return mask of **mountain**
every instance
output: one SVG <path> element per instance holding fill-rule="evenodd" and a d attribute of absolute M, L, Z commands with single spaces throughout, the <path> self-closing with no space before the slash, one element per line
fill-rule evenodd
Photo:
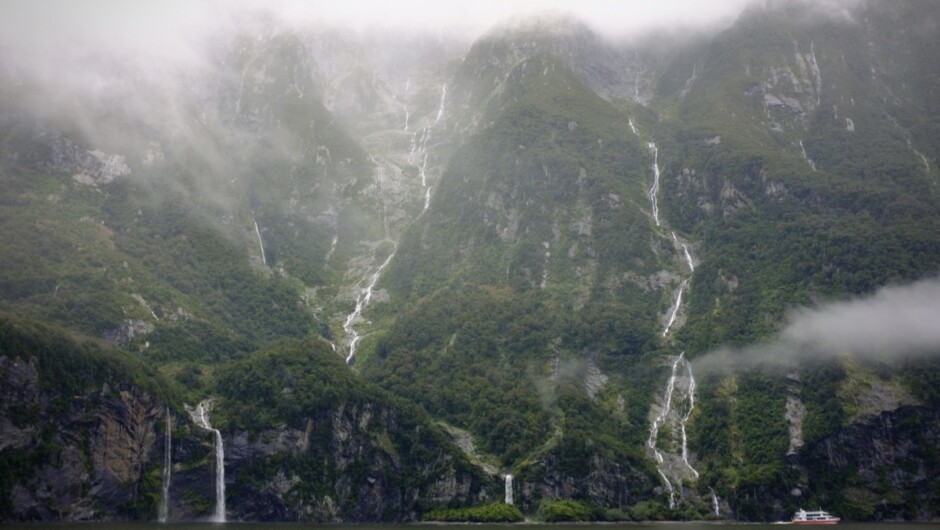
<path fill-rule="evenodd" d="M 793 1 L 752 5 L 724 30 L 611 42 L 571 16 L 547 16 L 502 23 L 469 44 L 455 37 L 349 33 L 255 17 L 212 39 L 204 60 L 169 71 L 98 57 L 68 67 L 69 91 L 50 82 L 50 76 L 3 54 L 0 117 L 0 520 L 177 520 L 316 521 L 517 520 L 522 514 L 493 504 L 504 499 L 540 520 L 784 519 L 801 506 L 819 505 L 849 520 L 937 518 L 940 348 L 917 318 L 872 345 L 853 338 L 912 312 L 882 303 L 892 293 L 931 292 L 940 263 L 936 71 L 939 13 L 929 1 L 822 5 Z M 823 323 L 806 332 L 806 314 Z"/>

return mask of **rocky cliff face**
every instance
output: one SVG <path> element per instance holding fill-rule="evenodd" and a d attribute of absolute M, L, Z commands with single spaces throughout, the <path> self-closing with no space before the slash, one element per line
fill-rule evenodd
<path fill-rule="evenodd" d="M 556 454 L 549 454 L 530 465 L 520 478 L 522 482 L 517 503 L 524 511 L 536 510 L 540 499 L 577 499 L 597 505 L 622 509 L 632 505 L 647 497 L 654 488 L 649 477 L 634 467 L 611 461 L 596 455 L 589 460 L 589 468 L 580 472 L 571 473 L 566 467 L 563 456 Z"/>
<path fill-rule="evenodd" d="M 443 437 L 388 406 L 368 403 L 321 411 L 308 417 L 298 429 L 285 425 L 253 434 L 243 431 L 224 434 L 228 520 L 328 521 L 413 521 L 428 507 L 473 504 L 491 499 L 495 485 L 448 446 Z M 0 520 L 107 520 L 154 519 L 162 497 L 161 478 L 165 453 L 166 405 L 135 386 L 103 384 L 81 395 L 68 396 L 68 406 L 41 381 L 37 358 L 1 356 L 0 361 L 0 471 L 9 472 L 0 483 Z M 172 477 L 168 500 L 169 521 L 196 520 L 210 516 L 215 506 L 215 454 L 211 434 L 192 425 L 186 417 L 172 414 Z M 415 445 L 403 444 L 403 437 L 415 436 Z"/>
<path fill-rule="evenodd" d="M 940 412 L 930 407 L 904 406 L 861 418 L 808 445 L 798 453 L 787 457 L 787 470 L 779 481 L 766 486 L 739 490 L 728 500 L 728 509 L 722 513 L 735 518 L 759 519 L 768 521 L 789 519 L 795 509 L 820 506 L 848 520 L 935 520 L 938 516 L 937 506 L 940 499 L 940 480 L 930 471 L 940 457 Z M 753 511 L 753 506 L 764 506 L 758 513 Z"/>
<path fill-rule="evenodd" d="M 36 358 L 1 356 L 0 364 L 0 457 L 5 467 L 22 466 L 3 480 L 6 505 L 0 518 L 16 520 L 91 520 L 132 518 L 153 506 L 155 493 L 150 476 L 159 464 L 162 453 L 162 444 L 157 425 L 164 417 L 164 405 L 133 385 L 106 383 L 81 395 L 67 396 L 67 402 L 54 394 L 54 382 L 40 381 Z"/>
<path fill-rule="evenodd" d="M 803 455 L 803 462 L 809 477 L 808 486 L 810 490 L 822 493 L 832 507 L 848 518 L 858 519 L 896 520 L 901 519 L 934 520 L 940 515 L 940 479 L 931 471 L 940 459 L 940 411 L 929 407 L 906 406 L 865 418 L 843 428 L 812 446 Z"/>
<path fill-rule="evenodd" d="M 415 521 L 427 507 L 474 504 L 485 501 L 493 495 L 484 475 L 475 471 L 452 452 L 441 446 L 429 446 L 420 433 L 425 427 L 401 420 L 397 411 L 389 407 L 367 403 L 360 405 L 343 405 L 311 415 L 298 429 L 285 425 L 253 435 L 242 431 L 227 439 L 227 476 L 231 476 L 229 511 L 231 519 L 246 520 L 316 521 Z M 408 446 L 399 442 L 403 430 L 418 432 L 418 443 Z M 421 453 L 421 458 L 414 460 L 414 453 Z"/>

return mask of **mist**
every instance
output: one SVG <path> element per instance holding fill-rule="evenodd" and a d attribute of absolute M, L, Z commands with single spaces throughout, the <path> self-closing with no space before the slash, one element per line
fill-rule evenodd
<path fill-rule="evenodd" d="M 892 361 L 923 357 L 940 357 L 940 277 L 918 281 L 907 285 L 883 287 L 873 295 L 848 301 L 830 302 L 811 308 L 803 308 L 791 311 L 784 328 L 772 339 L 758 344 L 740 348 L 720 348 L 694 360 L 696 369 L 708 372 L 724 372 L 760 368 L 790 367 L 807 360 L 848 359 L 867 361 Z"/>
<path fill-rule="evenodd" d="M 112 0 L 90 0 L 79 2 L 64 0 L 7 0 L 0 5 L 0 33 L 5 44 L 20 43 L 22 48 L 47 52 L 69 46 L 90 47 L 138 55 L 144 53 L 160 56 L 185 55 L 193 40 L 246 14 L 269 11 L 285 22 L 303 26 L 337 26 L 358 31 L 390 30 L 404 32 L 426 32 L 474 38 L 505 19 L 547 12 L 569 13 L 608 36 L 617 36 L 669 27 L 692 28 L 732 21 L 752 0 L 726 0 L 711 2 L 692 0 L 666 0 L 656 3 L 612 0 L 479 0 L 472 2 L 439 2 L 431 0 L 404 0 L 393 2 L 362 0 L 340 3 L 327 0 L 302 1 L 220 0 L 147 2 Z"/>

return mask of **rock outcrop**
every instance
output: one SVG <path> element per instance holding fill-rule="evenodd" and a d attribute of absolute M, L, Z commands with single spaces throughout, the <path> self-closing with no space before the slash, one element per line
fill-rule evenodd
<path fill-rule="evenodd" d="M 425 508 L 483 503 L 493 496 L 494 483 L 451 448 L 448 440 L 434 436 L 425 425 L 416 424 L 391 406 L 369 403 L 355 405 L 342 403 L 330 410 L 313 411 L 301 425 L 294 427 L 285 425 L 253 435 L 242 431 L 227 439 L 227 476 L 233 477 L 227 488 L 230 519 L 296 521 L 416 521 Z M 405 438 L 412 439 L 414 444 L 402 443 Z"/>
<path fill-rule="evenodd" d="M 0 364 L 0 465 L 17 470 L 2 483 L 0 519 L 19 520 L 104 520 L 137 518 L 149 512 L 157 498 L 159 478 L 155 488 L 148 477 L 158 469 L 163 446 L 157 423 L 163 421 L 165 406 L 139 388 L 125 383 L 111 384 L 107 382 L 80 395 L 58 396 L 55 382 L 41 380 L 37 358 L 1 356 Z"/>

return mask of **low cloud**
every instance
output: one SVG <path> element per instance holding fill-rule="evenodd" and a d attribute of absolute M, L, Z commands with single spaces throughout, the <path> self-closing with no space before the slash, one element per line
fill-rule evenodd
<path fill-rule="evenodd" d="M 790 312 L 787 325 L 771 340 L 742 348 L 720 348 L 696 359 L 696 368 L 705 371 L 729 371 L 767 367 L 787 367 L 805 360 L 835 358 L 888 361 L 940 355 L 940 277 L 901 286 L 885 287 L 868 297 L 847 301 L 827 303 L 814 308 L 804 308 Z"/>

